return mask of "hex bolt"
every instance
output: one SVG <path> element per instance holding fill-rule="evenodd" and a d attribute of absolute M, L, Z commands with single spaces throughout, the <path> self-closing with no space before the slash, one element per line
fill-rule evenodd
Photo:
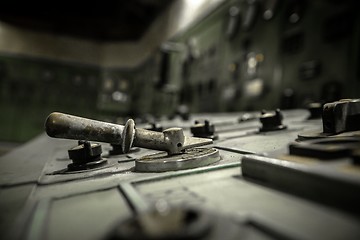
<path fill-rule="evenodd" d="M 50 137 L 70 139 L 84 139 L 90 141 L 104 142 L 114 144 L 122 144 L 123 152 L 125 153 L 129 152 L 130 148 L 134 146 L 157 150 L 164 151 L 171 155 L 181 153 L 184 149 L 196 146 L 200 146 L 212 143 L 212 140 L 189 137 L 185 137 L 181 128 L 174 128 L 168 129 L 162 132 L 157 132 L 134 127 L 136 126 L 134 122 L 131 118 L 126 122 L 125 126 L 121 125 L 98 121 L 61 113 L 55 112 L 49 115 L 45 123 L 45 128 L 47 133 Z"/>

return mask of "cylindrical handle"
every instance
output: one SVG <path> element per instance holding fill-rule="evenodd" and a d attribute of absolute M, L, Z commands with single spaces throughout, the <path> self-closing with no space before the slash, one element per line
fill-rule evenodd
<path fill-rule="evenodd" d="M 161 133 L 153 131 L 142 129 L 136 129 L 134 141 L 134 145 L 136 146 L 168 152 L 170 155 L 179 154 L 184 150 L 186 146 L 184 145 L 185 141 L 185 136 L 181 128 L 170 128 L 165 130 Z"/>
<path fill-rule="evenodd" d="M 171 155 L 180 153 L 185 149 L 212 143 L 212 139 L 188 137 L 184 136 L 183 130 L 180 128 L 172 128 L 165 130 L 161 133 L 142 129 L 135 129 L 135 123 L 131 118 L 126 122 L 125 126 L 121 125 L 98 121 L 75 116 L 56 112 L 54 112 L 47 117 L 45 124 L 45 128 L 47 133 L 50 137 L 70 139 L 103 142 L 115 144 L 122 144 L 124 154 L 128 152 L 132 146 L 136 146 L 146 148 L 163 151 L 167 151 Z"/>
<path fill-rule="evenodd" d="M 125 126 L 115 124 L 98 121 L 79 117 L 58 112 L 54 112 L 47 117 L 45 124 L 45 128 L 47 133 L 50 137 L 70 139 L 94 141 L 111 143 L 116 144 L 121 144 L 122 134 Z"/>

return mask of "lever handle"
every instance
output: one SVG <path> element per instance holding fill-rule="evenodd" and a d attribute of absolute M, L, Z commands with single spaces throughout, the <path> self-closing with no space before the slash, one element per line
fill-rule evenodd
<path fill-rule="evenodd" d="M 45 127 L 46 132 L 50 137 L 59 138 L 94 141 L 105 142 L 116 144 L 122 144 L 122 134 L 124 130 L 124 126 L 110 123 L 93 120 L 57 112 L 53 112 L 46 118 Z"/>
<path fill-rule="evenodd" d="M 49 115 L 45 123 L 45 130 L 50 137 L 70 139 L 94 141 L 103 142 L 122 145 L 123 151 L 125 153 L 129 152 L 130 148 L 134 146 L 157 150 L 166 151 L 170 154 L 179 154 L 185 149 L 193 147 L 200 146 L 213 143 L 211 139 L 190 137 L 185 136 L 181 128 L 172 128 L 165 130 L 161 133 L 144 129 L 135 129 L 134 121 L 130 119 L 126 122 L 125 126 L 121 125 L 88 119 L 71 115 L 55 112 Z"/>

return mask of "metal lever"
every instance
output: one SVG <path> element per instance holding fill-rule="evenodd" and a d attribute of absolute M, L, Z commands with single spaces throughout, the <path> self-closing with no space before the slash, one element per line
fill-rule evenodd
<path fill-rule="evenodd" d="M 126 122 L 125 126 L 116 124 L 93 120 L 57 112 L 55 112 L 50 114 L 46 120 L 45 125 L 46 132 L 50 137 L 59 138 L 94 141 L 116 144 L 122 144 L 123 152 L 125 153 L 129 152 L 130 148 L 134 146 L 156 150 L 165 151 L 170 155 L 179 154 L 183 152 L 183 150 L 194 147 L 206 145 L 212 143 L 211 139 L 184 136 L 183 130 L 180 128 L 171 128 L 167 129 L 162 132 L 157 132 L 139 128 L 136 130 L 134 121 L 130 119 Z"/>

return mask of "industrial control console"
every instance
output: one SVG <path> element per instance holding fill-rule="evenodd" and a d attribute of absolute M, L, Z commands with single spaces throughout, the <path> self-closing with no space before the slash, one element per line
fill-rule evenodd
<path fill-rule="evenodd" d="M 1 239 L 75 239 L 79 240 L 112 239 L 360 239 L 360 224 L 358 204 L 360 200 L 360 99 L 345 99 L 323 105 L 316 103 L 309 105 L 309 109 L 285 110 L 266 110 L 259 112 L 192 114 L 188 116 L 176 116 L 172 119 L 158 119 L 152 122 L 139 122 L 131 120 L 121 123 L 107 123 L 59 113 L 52 113 L 45 122 L 47 132 L 0 158 L 0 179 Z"/>

